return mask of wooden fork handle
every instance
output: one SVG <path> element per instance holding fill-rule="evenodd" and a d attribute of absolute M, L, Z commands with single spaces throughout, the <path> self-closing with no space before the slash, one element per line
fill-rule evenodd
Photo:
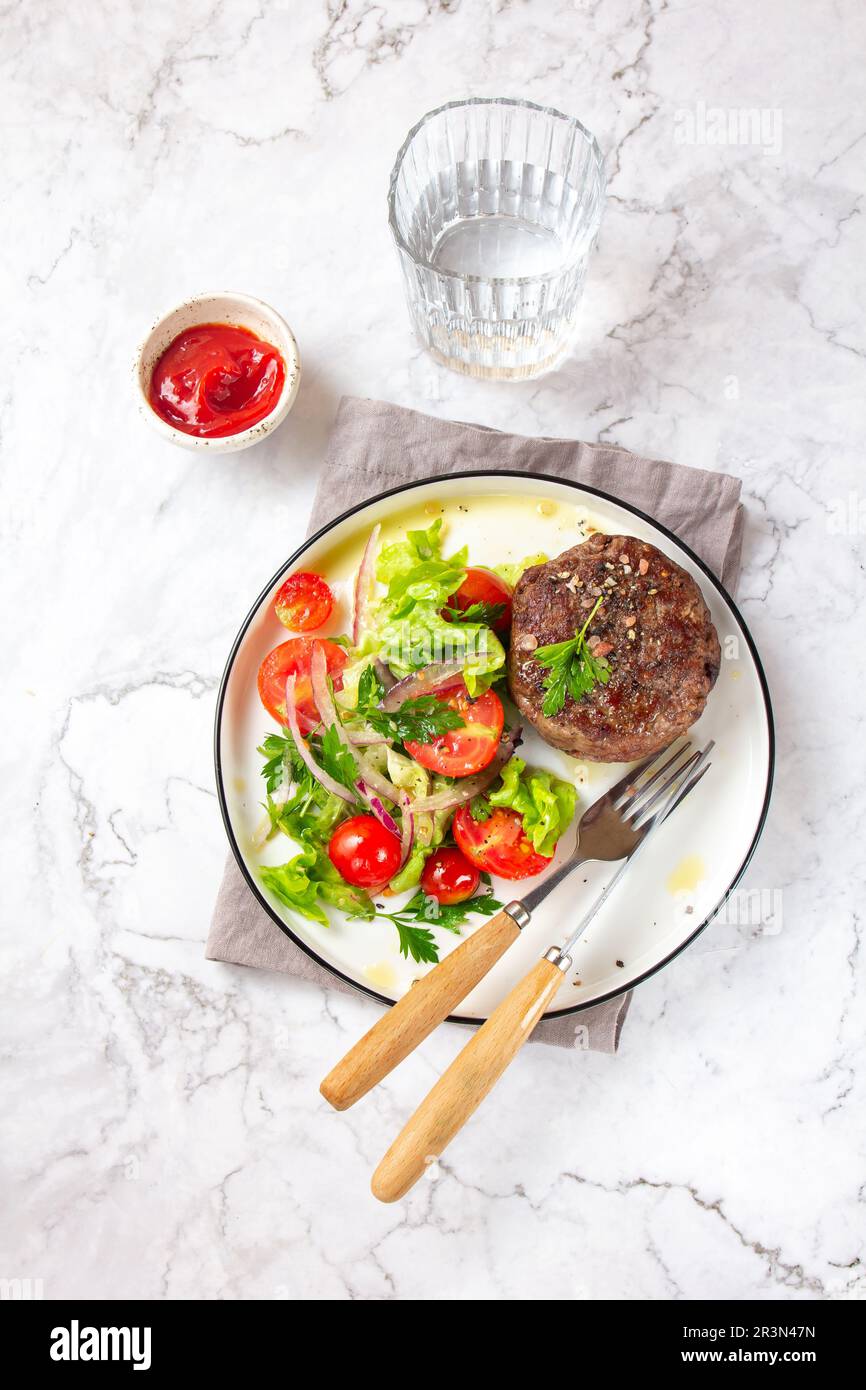
<path fill-rule="evenodd" d="M 409 1120 L 376 1169 L 371 1183 L 373 1194 L 382 1202 L 392 1202 L 402 1197 L 423 1173 L 426 1166 L 440 1155 L 495 1084 L 533 1030 L 562 981 L 562 970 L 555 959 L 544 957 L 493 1012 L 450 1065 Z"/>
<path fill-rule="evenodd" d="M 428 974 L 416 982 L 342 1059 L 321 1083 L 320 1092 L 337 1110 L 345 1110 L 364 1095 L 421 1043 L 487 973 L 519 934 L 520 926 L 528 921 L 528 915 L 519 903 L 511 903 L 466 939 Z"/>

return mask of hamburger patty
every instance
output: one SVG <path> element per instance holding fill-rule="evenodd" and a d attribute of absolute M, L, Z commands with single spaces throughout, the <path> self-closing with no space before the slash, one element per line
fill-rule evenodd
<path fill-rule="evenodd" d="M 547 563 L 527 569 L 519 580 L 513 597 L 513 620 L 508 669 L 510 689 L 517 706 L 549 744 L 583 759 L 607 763 L 642 759 L 668 745 L 699 719 L 720 669 L 720 644 L 704 599 L 692 577 L 652 545 L 630 537 L 596 534 Z M 602 595 L 603 603 L 587 630 L 587 644 L 594 655 L 607 658 L 611 672 L 607 684 L 597 683 L 577 702 L 569 693 L 559 714 L 543 715 L 545 668 L 533 659 L 535 648 L 572 639 Z"/>

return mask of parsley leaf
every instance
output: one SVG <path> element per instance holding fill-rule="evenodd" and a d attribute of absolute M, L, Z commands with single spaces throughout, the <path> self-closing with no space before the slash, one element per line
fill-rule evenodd
<path fill-rule="evenodd" d="M 336 780 L 354 792 L 359 775 L 356 761 L 350 750 L 344 746 L 340 739 L 336 726 L 331 725 L 327 728 L 322 736 L 320 747 L 320 757 L 323 768 Z"/>
<path fill-rule="evenodd" d="M 262 775 L 266 781 L 266 790 L 270 794 L 287 780 L 303 786 L 312 778 L 309 771 L 301 758 L 291 734 L 287 731 L 284 735 L 269 733 L 257 751 L 267 760 L 262 768 Z"/>
<path fill-rule="evenodd" d="M 410 955 L 416 962 L 425 962 L 436 963 L 439 959 L 438 949 L 430 931 L 404 922 L 395 916 L 393 920 L 399 935 L 399 948 L 402 955 L 408 959 Z"/>
<path fill-rule="evenodd" d="M 492 808 L 486 796 L 481 793 L 470 800 L 469 807 L 470 813 L 473 820 L 477 823 L 482 823 L 490 819 L 493 813 Z"/>
<path fill-rule="evenodd" d="M 471 604 L 464 609 L 457 608 L 450 606 L 446 608 L 445 612 L 453 623 L 465 623 L 482 624 L 492 628 L 502 618 L 507 605 L 503 602 L 492 603 L 484 601 L 480 601 Z"/>
<path fill-rule="evenodd" d="M 465 924 L 469 914 L 474 913 L 486 916 L 501 909 L 502 904 L 490 894 L 481 895 L 458 904 L 441 904 L 434 898 L 428 896 L 420 889 L 403 908 L 394 913 L 379 912 L 378 915 L 392 921 L 397 928 L 400 941 L 400 951 L 407 959 L 411 955 L 414 960 L 435 962 L 439 959 L 437 946 L 429 930 L 416 923 L 431 923 L 459 935 L 461 926 Z"/>
<path fill-rule="evenodd" d="M 269 795 L 284 783 L 286 777 L 286 767 L 283 751 L 280 751 L 268 757 L 261 770 L 266 782 L 266 789 Z M 267 757 L 268 751 L 263 744 L 257 751 Z"/>
<path fill-rule="evenodd" d="M 450 731 L 465 726 L 462 714 L 431 694 L 406 700 L 396 711 L 386 711 L 379 708 L 379 702 L 385 693 L 383 684 L 372 666 L 367 666 L 359 679 L 357 705 L 352 715 L 377 733 L 395 742 L 414 741 L 420 743 L 428 743 Z"/>
<path fill-rule="evenodd" d="M 606 684 L 612 673 L 607 659 L 594 657 L 586 644 L 586 632 L 602 603 L 604 596 L 600 596 L 583 625 L 570 640 L 537 648 L 533 659 L 548 670 L 543 682 L 546 692 L 542 706 L 542 713 L 548 717 L 556 716 L 563 708 L 567 693 L 577 702 L 598 684 Z"/>
<path fill-rule="evenodd" d="M 384 695 L 384 686 L 373 666 L 369 665 L 362 671 L 359 681 L 357 702 L 359 707 L 376 706 Z"/>
<path fill-rule="evenodd" d="M 399 742 L 413 741 L 420 743 L 428 743 L 450 731 L 463 727 L 465 722 L 461 714 L 434 696 L 430 695 L 407 700 L 396 711 L 386 712 L 375 708 L 359 709 L 359 713 L 376 732 Z"/>
<path fill-rule="evenodd" d="M 466 922 L 469 914 L 473 913 L 486 916 L 501 909 L 503 904 L 487 893 L 456 904 L 439 904 L 436 899 L 427 899 L 430 906 L 426 915 L 428 920 L 436 925 L 460 935 L 460 929 Z"/>

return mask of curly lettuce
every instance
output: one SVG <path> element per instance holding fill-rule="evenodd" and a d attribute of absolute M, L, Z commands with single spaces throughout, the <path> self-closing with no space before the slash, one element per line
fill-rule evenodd
<path fill-rule="evenodd" d="M 404 540 L 382 547 L 376 562 L 376 579 L 388 589 L 374 611 L 375 645 L 395 675 L 402 677 L 437 661 L 462 660 L 467 689 L 473 696 L 486 689 L 504 667 L 506 654 L 500 641 L 485 624 L 450 624 L 440 613 L 465 579 L 468 556 L 466 546 L 445 559 L 442 554 L 442 518 L 437 519 L 427 530 L 409 530 Z"/>
<path fill-rule="evenodd" d="M 396 676 L 403 677 L 434 662 L 458 660 L 463 664 L 463 674 L 469 694 L 473 697 L 487 688 L 501 673 L 505 663 L 505 650 L 491 629 L 482 624 L 453 624 L 442 618 L 436 607 L 420 603 L 408 616 L 392 621 L 386 621 L 379 631 L 380 650 L 383 658 Z"/>
<path fill-rule="evenodd" d="M 372 918 L 376 910 L 367 893 L 348 884 L 330 861 L 326 847 L 335 827 L 352 812 L 347 803 L 315 781 L 302 762 L 296 768 L 297 754 L 290 736 L 271 736 L 262 747 L 275 763 L 281 756 L 289 765 L 288 775 L 295 784 L 295 793 L 280 804 L 269 794 L 274 772 L 270 763 L 263 769 L 270 785 L 266 805 L 272 832 L 280 831 L 300 847 L 300 852 L 282 866 L 259 866 L 260 880 L 280 901 L 309 919 L 327 926 L 329 921 L 321 903 L 328 902 L 340 908 L 350 916 Z"/>
<path fill-rule="evenodd" d="M 351 917 L 373 918 L 376 912 L 373 902 L 365 891 L 347 883 L 332 864 L 326 851 L 318 844 L 307 842 L 301 852 L 282 866 L 260 866 L 259 873 L 262 883 L 280 901 L 309 919 L 328 927 L 329 920 L 322 905 L 323 901 L 334 905 Z"/>
<path fill-rule="evenodd" d="M 277 803 L 269 796 L 266 805 L 272 831 L 280 831 L 299 844 L 327 842 L 336 826 L 350 813 L 347 803 L 316 783 L 313 791 L 307 794 L 301 792 L 283 803 Z"/>

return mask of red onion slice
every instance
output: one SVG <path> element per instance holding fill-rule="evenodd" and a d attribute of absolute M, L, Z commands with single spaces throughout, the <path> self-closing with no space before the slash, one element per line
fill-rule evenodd
<path fill-rule="evenodd" d="M 412 806 L 415 813 L 433 812 L 450 809 L 464 804 L 485 790 L 493 781 L 522 740 L 521 728 L 517 727 L 501 743 L 492 761 L 481 773 L 469 778 L 461 779 L 459 784 L 415 801 Z"/>
<path fill-rule="evenodd" d="M 465 661 L 452 661 L 433 663 L 406 677 L 391 688 L 380 702 L 380 707 L 387 712 L 394 712 L 408 699 L 430 694 L 462 675 Z"/>
<path fill-rule="evenodd" d="M 372 593 L 374 576 L 373 571 L 375 553 L 381 528 L 378 522 L 373 528 L 367 542 L 355 580 L 353 599 L 353 642 L 356 647 L 359 643 L 362 631 L 366 624 L 370 598 Z"/>
<path fill-rule="evenodd" d="M 355 731 L 347 729 L 345 731 L 347 739 L 352 745 L 367 746 L 389 744 L 393 741 L 384 735 L 378 734 L 371 730 L 361 730 Z"/>
<path fill-rule="evenodd" d="M 311 665 L 311 682 L 314 701 L 322 722 L 326 726 L 336 727 L 341 743 L 348 747 L 348 738 L 338 717 L 327 679 L 327 663 L 324 649 L 321 642 L 317 640 L 312 644 Z"/>
<path fill-rule="evenodd" d="M 295 686 L 296 678 L 293 674 L 288 677 L 286 685 L 286 709 L 289 727 L 300 756 L 311 773 L 327 790 L 350 804 L 355 804 L 355 799 L 351 792 L 322 769 L 315 761 L 304 738 L 301 734 L 298 721 L 295 697 Z"/>
<path fill-rule="evenodd" d="M 350 747 L 347 735 L 340 722 L 328 685 L 326 659 L 321 642 L 317 641 L 313 644 L 311 663 L 311 679 L 313 696 L 319 713 L 324 724 L 336 728 L 341 743 L 351 751 L 358 769 L 359 777 L 365 783 L 364 799 L 369 804 L 371 791 L 392 802 L 399 803 L 401 794 L 398 788 L 380 773 L 359 750 L 357 746 Z"/>
<path fill-rule="evenodd" d="M 381 825 L 397 838 L 401 840 L 401 830 L 397 823 L 385 808 L 377 796 L 368 797 L 370 808 Z M 363 787 L 363 783 L 359 783 L 359 789 Z"/>
<path fill-rule="evenodd" d="M 387 666 L 379 657 L 374 658 L 373 666 L 375 671 L 386 692 L 390 690 L 396 683 L 396 679 Z"/>
<path fill-rule="evenodd" d="M 402 829 L 386 809 L 378 798 L 374 796 L 368 798 L 370 809 L 383 827 L 400 840 L 401 852 L 398 872 L 403 868 L 410 854 L 414 840 L 414 819 L 411 808 L 411 801 L 407 793 L 403 792 L 401 796 L 402 818 Z M 363 790 L 363 783 L 359 783 L 359 789 Z"/>
<path fill-rule="evenodd" d="M 403 792 L 401 797 L 402 813 L 401 855 L 400 868 L 404 866 L 411 852 L 414 839 L 414 819 L 411 800 L 407 792 Z"/>
<path fill-rule="evenodd" d="M 401 798 L 401 791 L 377 770 L 362 753 L 355 749 L 353 751 L 360 775 L 369 788 L 376 792 L 379 796 L 398 804 Z"/>

